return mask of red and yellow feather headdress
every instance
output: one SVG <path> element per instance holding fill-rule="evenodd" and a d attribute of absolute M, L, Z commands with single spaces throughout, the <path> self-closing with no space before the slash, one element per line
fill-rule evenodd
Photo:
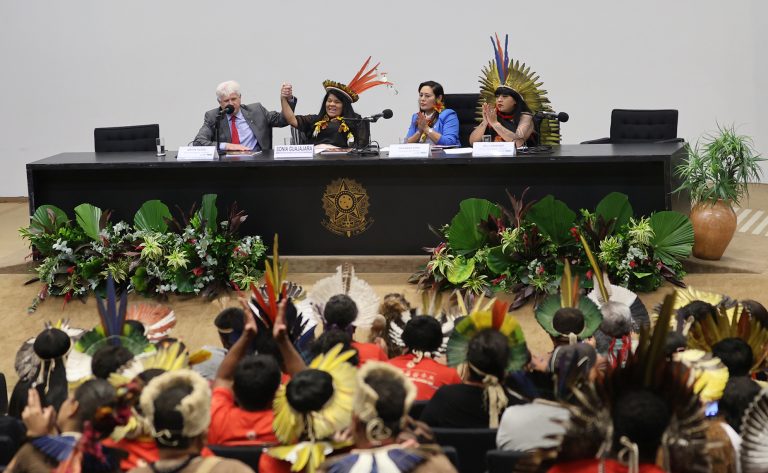
<path fill-rule="evenodd" d="M 342 93 L 350 99 L 353 104 L 358 100 L 361 93 L 371 88 L 381 85 L 393 85 L 384 76 L 381 81 L 377 79 L 378 75 L 378 69 L 379 63 L 366 70 L 371 59 L 370 55 L 358 71 L 351 81 L 346 84 L 330 80 L 323 81 L 323 85 L 326 91 L 334 90 Z"/>

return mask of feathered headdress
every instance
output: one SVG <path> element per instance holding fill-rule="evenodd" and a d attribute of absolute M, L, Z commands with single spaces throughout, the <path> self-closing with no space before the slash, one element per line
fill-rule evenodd
<path fill-rule="evenodd" d="M 312 319 L 312 308 L 308 302 L 299 301 L 304 298 L 304 292 L 301 286 L 287 280 L 287 264 L 282 263 L 279 258 L 278 245 L 278 234 L 274 236 L 272 263 L 265 261 L 265 284 L 259 287 L 251 285 L 252 296 L 249 303 L 259 327 L 270 333 L 277 317 L 279 301 L 285 299 L 289 301 L 286 311 L 285 321 L 289 338 L 294 345 L 301 351 L 305 350 L 314 337 L 314 328 L 318 322 Z M 262 329 L 256 333 L 263 333 Z"/>
<path fill-rule="evenodd" d="M 323 85 L 326 91 L 334 90 L 343 93 L 353 103 L 357 102 L 361 93 L 376 86 L 383 85 L 392 85 L 384 75 L 383 80 L 376 80 L 378 74 L 377 70 L 380 62 L 366 70 L 371 59 L 370 55 L 353 78 L 346 84 L 330 80 L 324 80 Z"/>
<path fill-rule="evenodd" d="M 122 291 L 119 304 L 114 280 L 110 274 L 106 282 L 107 298 L 103 299 L 97 296 L 97 306 L 100 320 L 100 324 L 80 337 L 66 362 L 67 379 L 72 387 L 92 376 L 91 365 L 91 358 L 98 349 L 109 344 L 114 345 L 121 345 L 136 355 L 153 352 L 155 348 L 144 335 L 144 327 L 140 328 L 126 322 L 127 306 L 127 291 Z"/>
<path fill-rule="evenodd" d="M 650 391 L 665 400 L 671 414 L 671 419 L 661 439 L 661 447 L 665 471 L 684 472 L 709 472 L 709 461 L 706 453 L 709 446 L 706 437 L 707 426 L 703 410 L 690 380 L 691 371 L 680 363 L 668 361 L 665 356 L 664 347 L 675 297 L 673 292 L 665 298 L 658 325 L 651 336 L 646 328 L 642 329 L 638 347 L 625 366 L 609 370 L 604 382 L 598 385 L 588 384 L 572 387 L 574 402 L 566 406 L 571 413 L 570 420 L 562 445 L 559 462 L 582 458 L 616 456 L 620 452 L 611 452 L 614 434 L 612 411 L 613 405 L 627 393 L 638 391 Z M 637 464 L 637 450 L 632 448 L 632 439 L 625 439 L 630 462 Z"/>
<path fill-rule="evenodd" d="M 750 346 L 753 354 L 753 361 L 752 372 L 758 370 L 762 365 L 768 354 L 766 350 L 768 346 L 768 332 L 759 321 L 751 318 L 748 312 L 743 310 L 739 304 L 730 310 L 720 306 L 717 318 L 705 317 L 701 320 L 694 322 L 688 335 L 688 347 L 708 352 L 712 352 L 712 346 L 725 338 L 740 338 Z"/>
<path fill-rule="evenodd" d="M 745 411 L 742 418 L 741 433 L 742 441 L 740 450 L 741 468 L 743 473 L 763 473 L 768 470 L 768 390 L 763 389 L 755 398 Z"/>
<path fill-rule="evenodd" d="M 584 327 L 580 333 L 574 334 L 576 339 L 583 340 L 592 336 L 599 327 L 602 321 L 602 315 L 596 304 L 589 299 L 580 296 L 578 277 L 572 275 L 570 264 L 566 259 L 560 286 L 560 295 L 553 295 L 546 298 L 537 308 L 535 312 L 535 317 L 540 326 L 551 336 L 555 338 L 568 337 L 572 334 L 559 332 L 554 326 L 555 315 L 561 308 L 572 308 L 577 309 L 584 315 Z"/>
<path fill-rule="evenodd" d="M 738 301 L 726 295 L 697 289 L 688 286 L 684 288 L 675 287 L 676 297 L 674 309 L 676 315 L 670 320 L 671 330 L 687 336 L 694 321 L 693 317 L 684 318 L 680 311 L 682 308 L 695 301 L 700 301 L 708 303 L 716 308 L 720 307 L 731 308 L 735 306 Z M 654 312 L 651 316 L 651 322 L 655 327 L 658 317 L 658 313 L 661 308 L 661 303 L 654 308 Z"/>
<path fill-rule="evenodd" d="M 268 449 L 269 455 L 292 463 L 291 471 L 305 471 L 313 472 L 338 445 L 328 439 L 333 433 L 348 426 L 351 422 L 353 398 L 356 385 L 355 377 L 356 369 L 347 361 L 355 355 L 355 350 L 342 351 L 342 345 L 338 344 L 328 352 L 317 357 L 310 364 L 308 369 L 322 372 L 324 379 L 330 377 L 330 382 L 326 388 L 327 399 L 314 399 L 306 405 L 300 405 L 291 399 L 288 392 L 292 388 L 291 383 L 300 382 L 304 372 L 297 374 L 288 385 L 280 385 L 272 405 L 275 413 L 273 425 L 276 436 L 284 445 Z"/>
<path fill-rule="evenodd" d="M 482 103 L 494 104 L 496 91 L 500 88 L 506 89 L 521 97 L 533 113 L 541 111 L 553 111 L 546 91 L 540 88 L 544 83 L 539 81 L 539 76 L 523 63 L 518 60 L 510 59 L 508 53 L 508 34 L 505 38 L 503 50 L 498 34 L 490 38 L 494 49 L 494 58 L 487 66 L 483 67 L 480 78 L 480 100 L 477 111 L 478 121 L 481 121 L 482 114 L 481 107 Z M 541 125 L 541 145 L 560 144 L 559 121 L 544 119 Z"/>
<path fill-rule="evenodd" d="M 351 264 L 346 263 L 337 267 L 335 274 L 317 281 L 307 295 L 314 310 L 316 319 L 324 323 L 323 314 L 325 305 L 330 298 L 338 294 L 344 294 L 350 297 L 356 304 L 359 314 L 353 323 L 355 327 L 366 329 L 370 327 L 377 316 L 379 311 L 380 298 L 369 284 L 364 280 L 356 276 L 354 268 Z"/>

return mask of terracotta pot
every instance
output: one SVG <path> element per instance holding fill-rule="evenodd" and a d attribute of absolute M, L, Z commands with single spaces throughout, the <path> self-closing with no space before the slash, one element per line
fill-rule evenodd
<path fill-rule="evenodd" d="M 717 203 L 701 202 L 693 206 L 690 216 L 694 231 L 693 255 L 698 258 L 709 260 L 719 260 L 730 242 L 736 230 L 737 222 L 737 217 L 729 202 L 718 199 Z"/>

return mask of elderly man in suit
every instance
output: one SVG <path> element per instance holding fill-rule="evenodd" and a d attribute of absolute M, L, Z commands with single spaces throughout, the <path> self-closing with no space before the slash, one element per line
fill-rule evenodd
<path fill-rule="evenodd" d="M 216 94 L 219 108 L 207 111 L 204 117 L 204 122 L 193 142 L 194 146 L 211 146 L 215 145 L 216 122 L 219 121 L 219 149 L 226 151 L 255 151 L 272 149 L 272 127 L 284 127 L 288 125 L 281 113 L 274 111 L 268 111 L 261 103 L 241 104 L 241 98 L 240 85 L 234 81 L 227 81 L 217 85 Z M 294 108 L 296 100 L 292 95 L 292 88 L 290 84 L 283 84 L 281 88 L 281 96 L 285 96 Z M 225 108 L 231 104 L 233 111 L 225 114 Z"/>

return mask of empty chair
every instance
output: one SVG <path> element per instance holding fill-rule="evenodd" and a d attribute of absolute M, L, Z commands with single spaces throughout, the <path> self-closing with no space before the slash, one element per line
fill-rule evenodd
<path fill-rule="evenodd" d="M 451 446 L 455 448 L 458 454 L 459 470 L 462 473 L 482 473 L 487 470 L 486 457 L 486 453 L 496 448 L 496 438 L 497 430 L 486 428 L 436 428 L 432 428 L 436 443 L 442 446 Z"/>
<path fill-rule="evenodd" d="M 611 117 L 610 137 L 581 142 L 584 144 L 609 144 L 655 142 L 674 142 L 683 140 L 677 137 L 678 111 L 673 109 L 657 110 L 641 110 L 613 109 Z"/>
<path fill-rule="evenodd" d="M 156 139 L 160 137 L 158 124 L 151 124 L 149 125 L 144 125 L 117 127 L 99 128 L 94 129 L 95 152 L 121 152 L 144 151 L 156 151 Z"/>
<path fill-rule="evenodd" d="M 487 452 L 486 458 L 488 469 L 488 473 L 509 473 L 513 471 L 517 462 L 527 454 L 523 452 L 500 450 L 492 450 Z"/>
<path fill-rule="evenodd" d="M 479 93 L 464 93 L 462 94 L 445 94 L 444 98 L 446 107 L 454 110 L 458 116 L 459 124 L 459 139 L 462 146 L 469 146 L 469 136 L 474 128 L 479 124 L 476 118 L 476 113 L 480 96 Z"/>
<path fill-rule="evenodd" d="M 257 473 L 259 470 L 259 461 L 263 452 L 266 447 L 260 446 L 237 446 L 215 445 L 209 445 L 208 448 L 215 454 L 221 457 L 239 460 L 247 465 Z"/>

